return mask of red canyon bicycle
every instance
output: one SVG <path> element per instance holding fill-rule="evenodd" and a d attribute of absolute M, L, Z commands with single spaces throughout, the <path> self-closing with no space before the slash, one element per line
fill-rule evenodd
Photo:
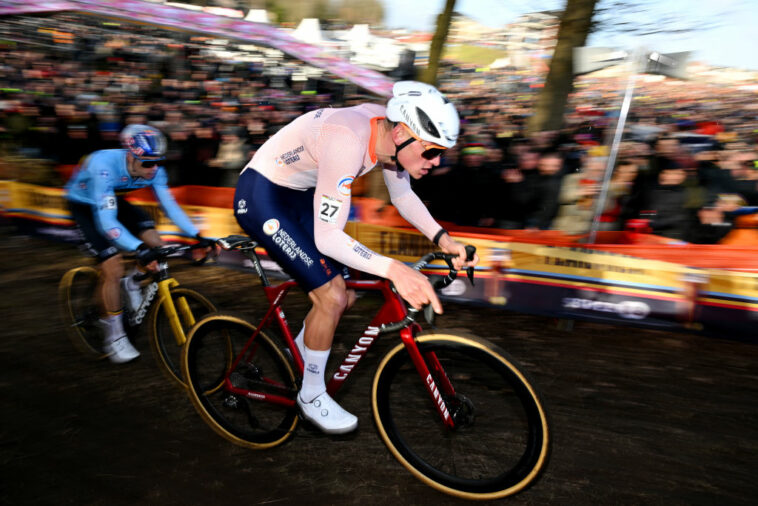
<path fill-rule="evenodd" d="M 415 320 L 418 310 L 408 309 L 387 280 L 346 280 L 348 289 L 380 292 L 385 302 L 328 381 L 327 391 L 334 396 L 381 334 L 399 331 L 401 342 L 387 352 L 377 367 L 370 394 L 374 421 L 380 437 L 396 459 L 421 481 L 447 494 L 470 499 L 494 499 L 517 493 L 533 482 L 546 465 L 549 451 L 549 433 L 546 412 L 529 378 L 506 352 L 486 340 L 464 333 L 444 331 L 424 332 Z M 226 250 L 239 250 L 252 261 L 270 304 L 261 322 L 255 325 L 232 315 L 208 314 L 191 329 L 182 357 L 182 369 L 192 403 L 207 424 L 230 442 L 249 448 L 262 449 L 280 445 L 292 436 L 300 420 L 295 402 L 304 364 L 281 306 L 289 290 L 298 285 L 292 279 L 272 286 L 260 265 L 255 242 L 243 236 L 231 236 L 218 241 Z M 435 260 L 444 260 L 448 266 L 447 276 L 430 276 L 436 288 L 446 286 L 457 277 L 449 255 L 437 252 L 426 255 L 413 266 L 418 270 Z M 280 340 L 263 330 L 275 322 L 281 332 Z"/>

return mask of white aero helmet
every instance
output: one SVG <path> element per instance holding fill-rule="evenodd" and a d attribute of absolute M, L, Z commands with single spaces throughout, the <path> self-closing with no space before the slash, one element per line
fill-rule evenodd
<path fill-rule="evenodd" d="M 386 108 L 386 116 L 390 121 L 404 123 L 421 139 L 449 149 L 455 145 L 459 132 L 460 120 L 454 105 L 441 93 L 433 86 L 418 81 L 397 81 L 393 87 L 393 97 L 389 99 Z"/>

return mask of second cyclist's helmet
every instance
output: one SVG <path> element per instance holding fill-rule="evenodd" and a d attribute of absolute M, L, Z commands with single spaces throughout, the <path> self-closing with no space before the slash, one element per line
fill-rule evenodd
<path fill-rule="evenodd" d="M 386 109 L 386 116 L 390 121 L 404 123 L 421 139 L 449 149 L 455 145 L 459 133 L 460 123 L 459 117 L 453 104 L 433 86 L 424 83 L 413 81 L 399 81 L 393 85 L 393 97 L 389 99 Z"/>
<path fill-rule="evenodd" d="M 147 125 L 137 124 L 132 124 L 123 129 L 120 135 L 121 142 L 124 148 L 129 150 L 135 157 L 140 158 L 161 158 L 165 156 L 166 150 L 166 140 L 163 134 L 157 129 Z"/>

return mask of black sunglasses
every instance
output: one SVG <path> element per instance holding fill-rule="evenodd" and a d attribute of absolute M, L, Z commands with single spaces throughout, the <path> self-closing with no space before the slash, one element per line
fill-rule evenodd
<path fill-rule="evenodd" d="M 152 168 L 158 165 L 159 164 L 159 160 L 142 160 L 140 165 L 144 168 Z"/>
<path fill-rule="evenodd" d="M 426 149 L 421 155 L 424 159 L 428 160 L 432 160 L 441 155 L 446 151 L 444 149 L 436 148 L 429 148 L 431 149 Z"/>

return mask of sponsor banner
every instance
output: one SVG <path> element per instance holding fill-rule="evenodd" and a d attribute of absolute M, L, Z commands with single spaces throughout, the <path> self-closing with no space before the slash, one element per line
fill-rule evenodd
<path fill-rule="evenodd" d="M 25 221 L 27 226 L 37 223 L 38 227 L 31 227 L 41 234 L 76 239 L 76 235 L 58 233 L 50 234 L 51 225 L 63 227 L 73 227 L 74 223 L 71 219 L 63 189 L 46 187 L 9 181 L 0 181 L 0 213 L 11 219 Z M 203 236 L 215 238 L 235 234 L 246 235 L 237 223 L 231 210 L 223 207 L 192 205 L 185 205 L 177 198 L 178 203 L 193 222 Z M 156 229 L 167 238 L 186 238 L 184 233 L 171 222 L 156 202 L 132 197 L 126 197 L 130 202 L 144 210 L 156 224 Z"/>
<path fill-rule="evenodd" d="M 453 300 L 483 303 L 511 310 L 568 318 L 618 322 L 628 324 L 693 329 L 731 337 L 744 336 L 753 340 L 755 325 L 758 321 L 758 273 L 714 268 L 694 268 L 676 263 L 635 257 L 619 253 L 580 247 L 560 247 L 455 234 L 458 240 L 476 246 L 481 260 L 475 271 L 475 286 L 471 285 L 463 274 L 441 293 L 443 297 Z M 76 240 L 62 190 L 0 180 L 0 213 L 41 234 L 60 239 Z M 437 247 L 423 235 L 413 230 L 351 221 L 346 224 L 345 232 L 367 248 L 366 255 L 377 253 L 411 264 Z M 194 205 L 181 205 L 204 236 L 217 238 L 233 234 L 244 234 L 235 219 L 231 208 Z M 169 240 L 186 239 L 162 212 L 155 202 L 130 198 L 130 202 L 140 206 L 153 218 L 160 233 Z M 297 255 L 299 250 L 282 233 L 280 245 Z M 438 261 L 427 269 L 427 273 L 447 272 L 444 263 Z M 266 233 L 281 234 L 278 224 L 270 223 Z M 267 260 L 266 269 L 280 270 L 274 263 Z M 719 254 L 714 249 L 703 249 L 702 254 Z M 196 203 L 199 192 L 193 191 Z M 174 189 L 180 196 L 183 189 Z"/>
<path fill-rule="evenodd" d="M 458 236 L 458 240 L 476 246 L 480 259 L 473 287 L 462 275 L 451 285 L 442 291 L 442 295 L 453 300 L 481 302 L 511 310 L 575 319 L 584 319 L 668 328 L 682 328 L 720 333 L 733 331 L 749 336 L 758 317 L 758 274 L 717 269 L 698 269 L 679 264 L 630 256 L 618 253 L 579 247 L 562 247 L 505 241 L 496 241 Z M 415 231 L 362 223 L 355 223 L 354 238 L 379 253 L 408 262 L 413 262 L 436 247 L 424 237 Z M 434 265 L 429 272 L 445 267 Z"/>
<path fill-rule="evenodd" d="M 23 183 L 5 181 L 0 191 L 5 197 L 0 196 L 0 208 L 4 214 L 11 218 L 18 217 L 32 219 L 47 223 L 66 226 L 73 224 L 65 201 L 63 189 L 45 187 Z"/>
<path fill-rule="evenodd" d="M 28 0 L 4 0 L 0 2 L 0 15 L 18 15 L 22 14 L 48 12 L 64 10 L 73 10 L 76 6 L 73 2 L 50 0 L 43 2 L 31 2 Z"/>
<path fill-rule="evenodd" d="M 14 182 L 4 180 L 0 180 L 0 213 L 5 213 L 10 206 L 12 201 L 11 193 Z"/>

